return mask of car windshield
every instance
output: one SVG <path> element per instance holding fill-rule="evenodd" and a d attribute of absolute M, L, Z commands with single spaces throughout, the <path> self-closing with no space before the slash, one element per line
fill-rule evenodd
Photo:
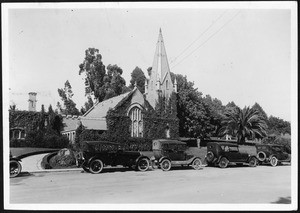
<path fill-rule="evenodd" d="M 229 146 L 229 151 L 232 152 L 238 152 L 238 147 L 234 146 Z"/>

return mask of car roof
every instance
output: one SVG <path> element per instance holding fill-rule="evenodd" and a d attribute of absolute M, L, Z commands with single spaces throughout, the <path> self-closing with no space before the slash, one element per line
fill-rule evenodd
<path fill-rule="evenodd" d="M 217 144 L 224 146 L 237 146 L 239 145 L 235 143 L 225 142 L 211 142 L 207 143 L 208 144 L 206 145 Z"/>
<path fill-rule="evenodd" d="M 185 146 L 186 142 L 178 141 L 178 140 L 164 139 L 158 139 L 153 141 L 158 141 L 162 144 L 184 144 Z"/>

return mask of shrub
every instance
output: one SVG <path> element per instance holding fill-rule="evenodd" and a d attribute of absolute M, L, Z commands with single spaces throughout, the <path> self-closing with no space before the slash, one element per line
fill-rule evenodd
<path fill-rule="evenodd" d="M 62 149 L 54 156 L 49 159 L 49 163 L 52 169 L 53 168 L 57 168 L 72 167 L 76 165 L 76 161 L 74 152 L 72 150 L 68 149 Z M 64 154 L 68 151 L 67 150 L 69 151 L 69 154 Z"/>
<path fill-rule="evenodd" d="M 51 167 L 49 162 L 51 158 L 57 154 L 56 152 L 54 153 L 50 153 L 44 156 L 41 162 L 41 167 L 44 169 L 52 169 L 52 167 Z"/>

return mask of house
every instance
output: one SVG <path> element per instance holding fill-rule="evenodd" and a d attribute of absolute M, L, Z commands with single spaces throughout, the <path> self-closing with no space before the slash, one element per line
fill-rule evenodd
<path fill-rule="evenodd" d="M 178 137 L 178 130 L 179 126 L 176 115 L 170 116 L 166 118 L 162 118 L 152 119 L 148 117 L 146 112 L 151 114 L 150 111 L 155 109 L 160 96 L 166 98 L 166 100 L 170 100 L 172 94 L 177 93 L 177 86 L 176 79 L 172 82 L 168 61 L 161 30 L 160 29 L 152 66 L 151 74 L 145 83 L 145 92 L 143 95 L 136 86 L 132 91 L 128 92 L 101 102 L 96 102 L 93 107 L 88 110 L 84 115 L 77 118 L 70 116 L 64 116 L 63 122 L 64 126 L 63 134 L 68 136 L 70 141 L 74 143 L 75 137 L 75 132 L 80 122 L 86 129 L 94 130 L 102 133 L 111 130 L 113 133 L 114 129 L 108 129 L 111 128 L 117 128 L 114 130 L 119 131 L 119 126 L 115 125 L 107 126 L 109 112 L 115 112 L 120 116 L 124 116 L 129 119 L 128 128 L 124 128 L 130 131 L 130 136 L 136 138 L 145 138 L 154 137 L 173 138 Z"/>

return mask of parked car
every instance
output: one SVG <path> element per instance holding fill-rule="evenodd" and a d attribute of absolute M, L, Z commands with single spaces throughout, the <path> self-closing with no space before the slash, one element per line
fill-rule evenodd
<path fill-rule="evenodd" d="M 257 164 L 257 159 L 255 155 L 252 155 L 247 153 L 243 153 L 239 151 L 239 148 L 237 144 L 226 142 L 211 142 L 207 143 L 207 152 L 206 159 L 208 166 L 218 166 L 221 168 L 225 168 L 227 167 L 229 163 L 242 164 L 247 163 L 251 167 L 255 167 Z"/>
<path fill-rule="evenodd" d="M 10 151 L 10 177 L 12 178 L 16 177 L 21 173 L 22 167 L 20 163 L 21 161 L 22 160 L 14 156 L 13 157 Z"/>
<path fill-rule="evenodd" d="M 271 164 L 273 166 L 277 166 L 279 163 L 284 162 L 291 162 L 291 155 L 288 153 L 286 151 L 282 145 L 268 144 L 258 144 L 260 145 L 256 145 L 257 153 L 257 157 L 260 164 L 265 163 Z"/>
<path fill-rule="evenodd" d="M 125 151 L 122 149 L 120 144 L 111 142 L 103 141 L 84 141 L 82 149 L 80 156 L 82 156 L 78 160 L 79 165 L 81 165 L 84 170 L 91 173 L 96 174 L 100 173 L 104 169 L 102 168 L 109 165 L 114 166 L 121 165 L 125 167 L 132 167 L 139 171 L 147 171 L 150 165 L 150 161 L 147 156 L 143 156 L 140 152 L 136 151 Z"/>
<path fill-rule="evenodd" d="M 152 164 L 154 167 L 156 166 L 160 167 L 163 171 L 167 171 L 171 169 L 172 166 L 191 166 L 195 169 L 198 170 L 202 168 L 202 162 L 200 158 L 189 154 L 187 154 L 187 146 L 185 142 L 183 142 L 176 140 L 163 139 L 159 139 L 157 140 L 153 140 L 152 145 L 154 155 L 151 159 Z"/>

